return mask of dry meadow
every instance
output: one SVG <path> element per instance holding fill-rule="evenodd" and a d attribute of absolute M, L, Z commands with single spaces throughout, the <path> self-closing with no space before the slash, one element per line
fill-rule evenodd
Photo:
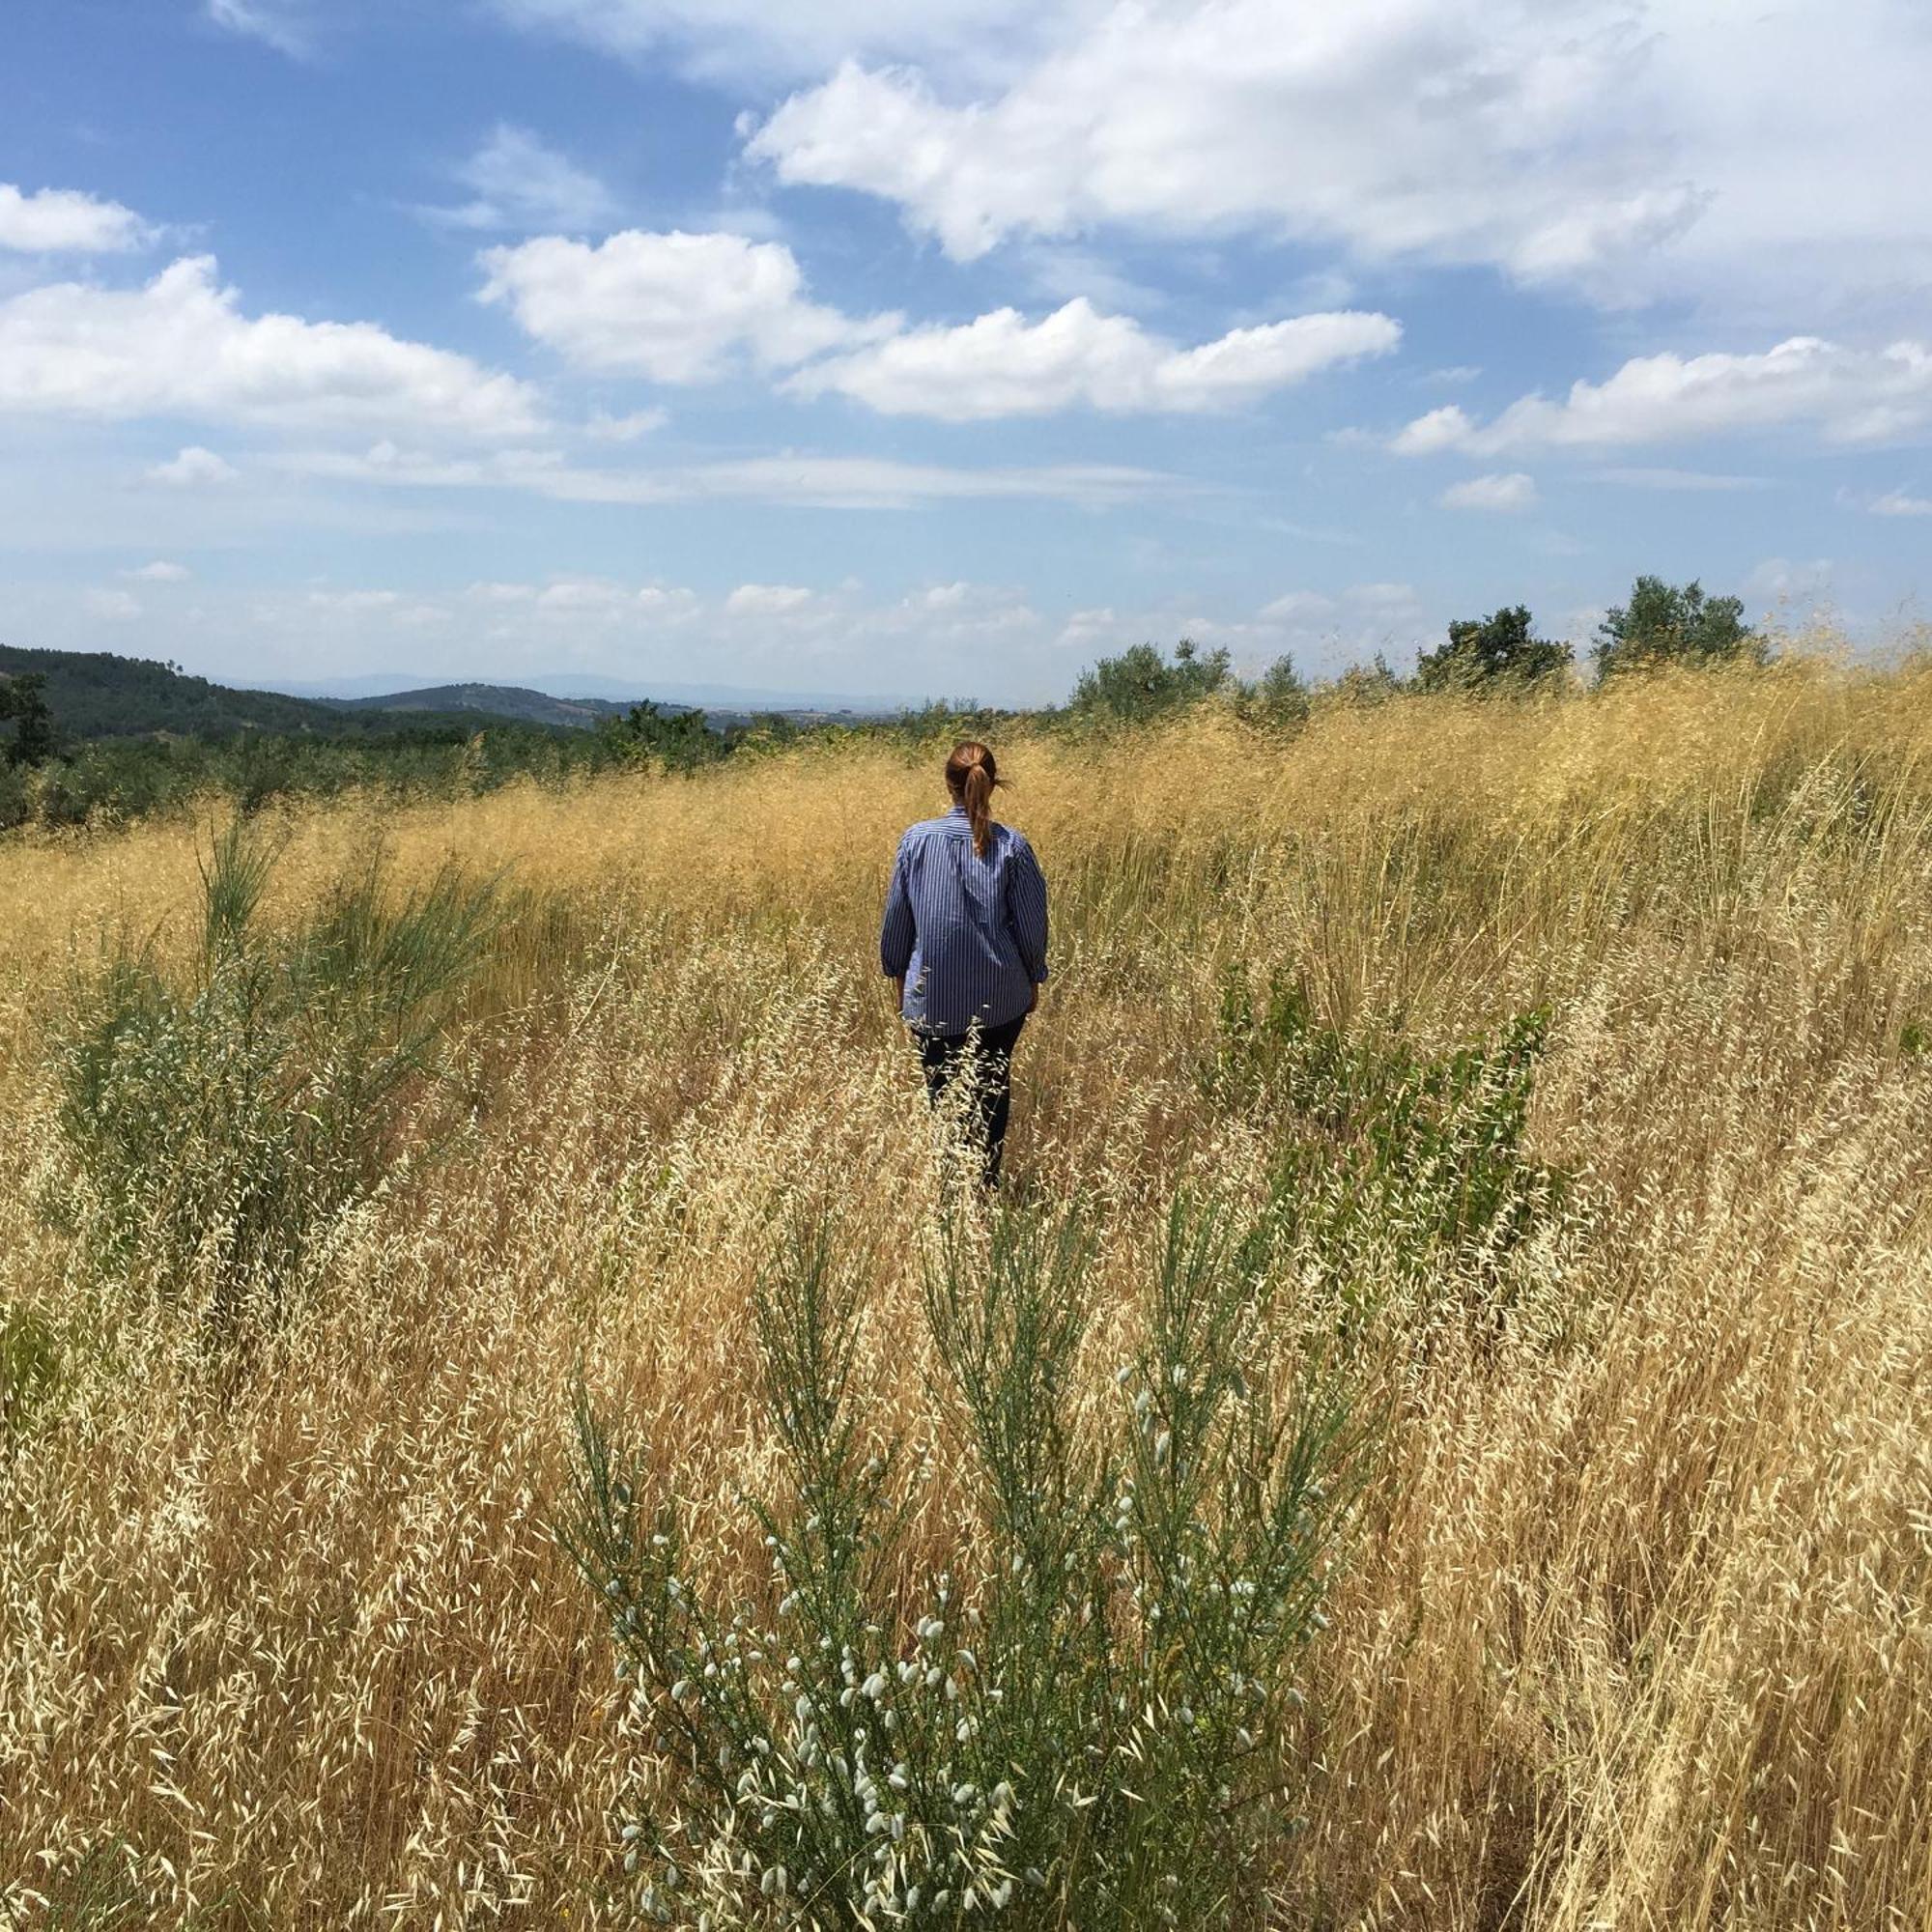
<path fill-rule="evenodd" d="M 1338 1037 L 1383 1030 L 1438 1052 L 1547 1008 L 1526 1144 L 1568 1185 L 1506 1267 L 1356 1249 L 1349 1281 L 1289 1264 L 1272 1304 L 1285 1330 L 1321 1331 L 1346 1299 L 1356 1400 L 1378 1418 L 1282 1773 L 1305 1823 L 1266 1848 L 1270 1923 L 1387 1928 L 1932 1928 L 1932 675 L 1817 667 L 1644 683 L 1567 701 L 1328 703 L 1293 737 L 1269 737 L 1218 711 L 1114 738 L 1021 733 L 1001 745 L 1006 816 L 1034 839 L 1054 891 L 1054 980 L 1018 1055 L 1010 1191 L 1092 1214 L 1090 1403 L 1106 1404 L 1179 1189 L 1243 1199 L 1263 1184 L 1267 1121 L 1209 1078 L 1230 986 L 1293 985 Z M 648 1742 L 625 1721 L 597 1605 L 557 1547 L 576 1382 L 646 1446 L 714 1588 L 756 1593 L 765 1573 L 737 1497 L 772 1476 L 749 1309 L 789 1204 L 817 1203 L 866 1280 L 857 1382 L 867 1431 L 923 1446 L 907 1562 L 972 1575 L 975 1529 L 921 1323 L 920 1271 L 946 1202 L 930 1121 L 873 958 L 878 900 L 898 829 L 939 808 L 936 751 L 861 740 L 731 761 L 717 772 L 406 805 L 354 798 L 287 813 L 264 918 L 288 919 L 384 842 L 399 888 L 449 862 L 501 878 L 502 920 L 453 1020 L 450 1065 L 369 1193 L 331 1219 L 272 1323 L 217 1348 L 189 1302 L 101 1258 L 48 1206 L 67 1164 L 47 1050 L 71 984 L 114 933 L 189 952 L 209 818 L 0 843 L 0 1303 L 52 1350 L 0 1433 L 0 1900 L 22 1925 L 315 1928 L 627 1923 L 616 1831 Z"/>

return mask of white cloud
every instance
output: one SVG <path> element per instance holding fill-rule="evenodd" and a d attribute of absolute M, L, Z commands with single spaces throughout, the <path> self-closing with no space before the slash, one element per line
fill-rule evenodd
<path fill-rule="evenodd" d="M 402 594 L 392 589 L 377 588 L 341 591 L 315 590 L 309 593 L 307 601 L 314 610 L 348 614 L 362 614 L 393 609 L 403 603 Z"/>
<path fill-rule="evenodd" d="M 727 616 L 770 616 L 798 611 L 812 600 L 813 592 L 802 586 L 745 583 L 734 588 L 725 598 L 723 609 Z"/>
<path fill-rule="evenodd" d="M 753 133 L 749 150 L 787 183 L 857 188 L 895 202 L 910 226 L 967 259 L 1012 236 L 1071 237 L 1122 227 L 1181 236 L 1239 232 L 1333 247 L 1356 261 L 1489 265 L 1523 281 L 1563 283 L 1613 303 L 1675 295 L 1744 307 L 1776 291 L 1831 302 L 1932 286 L 1932 243 L 1919 186 L 1932 171 L 1932 36 L 1915 0 L 1840 0 L 1831 9 L 1741 0 L 1377 0 L 1365 6 L 1293 7 L 1288 0 L 1053 0 L 1029 12 L 1004 73 L 989 74 L 934 54 L 922 68 L 883 64 L 917 52 L 917 26 L 881 50 L 876 30 L 849 29 L 837 72 L 782 102 Z M 498 0 L 523 12 L 661 34 L 673 16 L 751 10 L 639 0 Z M 774 22 L 825 10 L 768 10 Z"/>
<path fill-rule="evenodd" d="M 120 253 L 145 245 L 153 237 L 154 230 L 129 209 L 77 190 L 47 188 L 29 193 L 13 185 L 0 182 L 0 249 L 36 253 Z"/>
<path fill-rule="evenodd" d="M 1904 491 L 1895 489 L 1873 499 L 1867 507 L 1871 514 L 1886 517 L 1932 517 L 1932 498 L 1911 495 Z"/>
<path fill-rule="evenodd" d="M 788 247 L 726 233 L 647 233 L 631 229 L 593 246 L 554 236 L 486 251 L 481 259 L 489 277 L 481 298 L 507 304 L 522 328 L 579 367 L 599 372 L 641 375 L 665 383 L 693 384 L 715 380 L 745 359 L 766 369 L 791 367 L 817 354 L 896 327 L 895 316 L 862 324 L 806 298 L 804 277 Z"/>
<path fill-rule="evenodd" d="M 1560 403 L 1537 394 L 1523 397 L 1487 424 L 1479 424 L 1456 405 L 1433 411 L 1409 423 L 1390 443 L 1398 453 L 1413 455 L 1454 448 L 1484 456 L 1525 449 L 1614 447 L 1789 427 L 1807 427 L 1835 442 L 1878 441 L 1910 434 L 1932 424 L 1932 345 L 1904 340 L 1880 350 L 1859 350 L 1813 337 L 1792 337 L 1760 354 L 1717 353 L 1686 358 L 1670 353 L 1630 359 L 1601 384 L 1578 381 Z"/>
<path fill-rule="evenodd" d="M 1445 405 L 1433 410 L 1409 423 L 1392 439 L 1390 446 L 1396 453 L 1406 455 L 1425 455 L 1459 446 L 1467 440 L 1474 427 L 1472 420 L 1459 405 Z"/>
<path fill-rule="evenodd" d="M 1534 507 L 1539 499 L 1535 480 L 1524 471 L 1483 475 L 1464 480 L 1446 489 L 1437 499 L 1445 508 L 1490 512 L 1516 513 Z"/>
<path fill-rule="evenodd" d="M 312 24 L 305 0 L 206 0 L 205 16 L 214 25 L 245 37 L 256 39 L 293 58 L 304 58 L 312 49 Z"/>
<path fill-rule="evenodd" d="M 1161 472 L 1122 466 L 1075 464 L 975 469 L 907 463 L 882 458 L 785 454 L 647 469 L 620 469 L 570 465 L 558 451 L 510 449 L 481 460 L 405 451 L 385 440 L 357 455 L 328 450 L 294 453 L 276 460 L 285 472 L 327 480 L 422 488 L 520 490 L 560 501 L 616 504 L 648 504 L 692 500 L 763 500 L 843 508 L 896 508 L 927 501 L 1047 498 L 1097 507 L 1175 491 L 1181 486 Z"/>
<path fill-rule="evenodd" d="M 617 211 L 615 198 L 602 182 L 550 148 L 529 130 L 508 124 L 499 124 L 480 148 L 453 171 L 455 180 L 474 197 L 458 207 L 424 211 L 432 216 L 455 226 L 482 230 L 560 230 L 577 233 L 610 225 Z"/>
<path fill-rule="evenodd" d="M 636 609 L 648 616 L 653 622 L 676 624 L 689 622 L 698 611 L 698 601 L 691 590 L 681 587 L 649 584 L 639 588 L 633 601 Z"/>
<path fill-rule="evenodd" d="M 1304 624 L 1330 614 L 1336 608 L 1334 599 L 1322 593 L 1308 591 L 1293 591 L 1275 598 L 1257 612 L 1258 621 L 1268 624 Z"/>
<path fill-rule="evenodd" d="M 1747 596 L 1787 605 L 1821 601 L 1829 595 L 1834 569 L 1832 558 L 1799 560 L 1776 555 L 1763 560 L 1747 576 L 1743 587 Z"/>
<path fill-rule="evenodd" d="M 190 445 L 182 449 L 176 457 L 149 468 L 145 473 L 148 481 L 179 488 L 191 488 L 225 484 L 236 480 L 240 473 L 235 467 L 213 451 L 199 445 Z"/>
<path fill-rule="evenodd" d="M 124 590 L 112 589 L 93 589 L 86 593 L 84 604 L 89 614 L 98 618 L 117 622 L 131 621 L 142 616 L 142 606 L 132 594 Z"/>
<path fill-rule="evenodd" d="M 584 425 L 584 434 L 592 440 L 618 442 L 633 441 L 663 428 L 669 419 L 668 412 L 660 408 L 643 410 L 617 416 L 600 412 L 593 414 Z"/>
<path fill-rule="evenodd" d="M 1386 316 L 1350 312 L 1312 315 L 1236 331 L 1187 350 L 1146 332 L 1132 319 L 1103 315 L 1080 298 L 1035 324 L 1007 307 L 960 327 L 919 328 L 802 370 L 786 386 L 802 395 L 836 390 L 890 414 L 917 414 L 952 420 L 1045 413 L 1082 406 L 1108 412 L 1198 412 L 1237 406 L 1320 370 L 1390 351 L 1400 338 L 1400 327 Z"/>
<path fill-rule="evenodd" d="M 314 323 L 287 314 L 242 315 L 236 291 L 219 285 L 212 257 L 180 259 L 137 291 L 112 291 L 76 283 L 44 285 L 0 302 L 0 410 L 113 419 L 156 415 L 302 427 L 411 424 L 446 431 L 493 435 L 526 433 L 537 421 L 535 395 L 523 382 L 482 368 L 463 355 L 393 336 L 370 323 Z"/>
<path fill-rule="evenodd" d="M 186 567 L 173 561 L 156 560 L 144 565 L 124 570 L 121 575 L 132 581 L 156 582 L 178 582 L 186 581 L 193 575 Z"/>

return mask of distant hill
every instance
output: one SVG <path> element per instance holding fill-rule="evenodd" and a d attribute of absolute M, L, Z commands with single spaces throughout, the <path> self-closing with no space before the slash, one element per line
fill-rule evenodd
<path fill-rule="evenodd" d="M 455 712 L 481 713 L 525 723 L 560 727 L 592 727 L 611 718 L 624 716 L 627 704 L 607 698 L 562 698 L 536 690 L 481 683 L 463 683 L 326 701 L 350 711 L 426 712 L 445 714 Z"/>
<path fill-rule="evenodd" d="M 250 733 L 341 737 L 390 733 L 432 724 L 478 729 L 524 714 L 452 702 L 447 708 L 420 705 L 384 709 L 227 687 L 182 671 L 168 664 L 103 653 L 75 653 L 0 645 L 0 677 L 41 673 L 57 728 L 68 740 L 165 735 L 218 739 Z"/>
<path fill-rule="evenodd" d="M 185 672 L 171 664 L 106 653 L 78 653 L 0 645 L 0 678 L 40 672 L 58 730 L 66 741 L 167 736 L 220 740 L 246 734 L 343 737 L 461 727 L 470 732 L 510 723 L 544 730 L 586 730 L 624 714 L 645 696 L 610 684 L 611 696 L 581 688 L 603 683 L 589 678 L 558 678 L 559 692 L 470 682 L 371 692 L 310 684 L 304 694 L 231 687 Z M 800 726 L 885 714 L 891 708 L 877 700 L 805 697 L 802 694 L 661 685 L 654 700 L 668 714 L 700 709 L 715 728 L 748 725 L 760 716 L 780 715 Z"/>
<path fill-rule="evenodd" d="M 715 718 L 724 715 L 748 717 L 764 714 L 878 717 L 923 707 L 932 696 L 857 695 L 650 679 L 647 688 L 639 682 L 583 673 L 563 672 L 540 674 L 532 688 L 547 696 L 575 700 L 609 700 L 621 710 L 649 697 L 667 708 L 700 708 Z M 311 681 L 276 679 L 273 689 L 311 698 L 355 699 L 414 696 L 421 679 L 408 674 L 374 674 Z M 512 689 L 476 684 L 476 690 Z"/>

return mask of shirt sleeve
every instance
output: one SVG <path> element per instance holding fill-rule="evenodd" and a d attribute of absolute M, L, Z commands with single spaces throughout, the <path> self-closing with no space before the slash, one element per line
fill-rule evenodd
<path fill-rule="evenodd" d="M 895 859 L 883 915 L 880 938 L 880 955 L 883 974 L 892 979 L 902 979 L 908 970 L 916 939 L 916 926 L 908 882 L 905 847 L 902 843 Z"/>
<path fill-rule="evenodd" d="M 1045 879 L 1029 843 L 1022 838 L 1017 840 L 1007 872 L 1006 892 L 1008 918 L 1022 961 L 1033 982 L 1044 982 L 1048 977 L 1048 902 Z"/>

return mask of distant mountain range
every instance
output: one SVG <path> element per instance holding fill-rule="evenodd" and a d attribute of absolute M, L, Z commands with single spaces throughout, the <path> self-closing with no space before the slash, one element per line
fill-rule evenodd
<path fill-rule="evenodd" d="M 925 697 L 870 696 L 683 682 L 653 682 L 648 687 L 604 676 L 576 673 L 546 674 L 533 689 L 539 695 L 556 698 L 604 700 L 624 708 L 647 697 L 670 706 L 741 714 L 799 711 L 824 715 L 844 711 L 867 716 L 889 715 L 925 703 Z M 352 699 L 414 696 L 425 690 L 517 690 L 486 684 L 437 686 L 407 674 L 380 675 L 312 681 L 276 680 L 270 688 L 289 695 L 312 698 Z"/>
<path fill-rule="evenodd" d="M 806 718 L 881 714 L 899 708 L 880 701 L 712 686 L 662 686 L 648 695 L 606 679 L 571 675 L 548 680 L 550 691 L 472 682 L 423 686 L 379 678 L 331 681 L 290 689 L 238 689 L 194 676 L 167 664 L 102 653 L 74 653 L 0 645 L 0 676 L 41 673 L 58 728 L 71 739 L 168 735 L 217 738 L 248 732 L 332 736 L 459 725 L 474 730 L 508 722 L 546 728 L 589 729 L 648 697 L 669 710 L 702 709 L 717 724 L 746 721 L 755 713 L 781 712 Z"/>

